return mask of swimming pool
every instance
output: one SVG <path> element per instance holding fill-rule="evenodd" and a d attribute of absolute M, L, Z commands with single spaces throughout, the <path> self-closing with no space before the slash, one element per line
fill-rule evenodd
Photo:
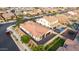
<path fill-rule="evenodd" d="M 57 27 L 53 29 L 55 30 L 54 31 L 58 33 L 62 32 L 65 28 L 66 27 Z"/>

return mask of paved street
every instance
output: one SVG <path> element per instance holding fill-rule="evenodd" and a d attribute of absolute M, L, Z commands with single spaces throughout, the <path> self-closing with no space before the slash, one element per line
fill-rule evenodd
<path fill-rule="evenodd" d="M 0 51 L 19 51 L 19 50 L 15 43 L 10 36 L 6 35 L 6 33 L 5 32 L 7 27 L 14 24 L 16 22 L 10 22 L 12 23 L 0 24 Z"/>

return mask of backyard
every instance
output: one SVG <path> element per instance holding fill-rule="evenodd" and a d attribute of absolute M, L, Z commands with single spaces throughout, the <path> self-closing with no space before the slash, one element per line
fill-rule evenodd
<path fill-rule="evenodd" d="M 68 29 L 63 33 L 61 35 L 68 39 L 74 40 L 74 39 L 76 36 L 77 32 L 73 31 L 69 29 Z"/>
<path fill-rule="evenodd" d="M 48 51 L 56 51 L 60 46 L 64 46 L 63 45 L 65 41 L 65 40 L 59 37 L 58 37 L 52 42 L 50 42 L 52 43 L 48 45 L 47 48 Z"/>

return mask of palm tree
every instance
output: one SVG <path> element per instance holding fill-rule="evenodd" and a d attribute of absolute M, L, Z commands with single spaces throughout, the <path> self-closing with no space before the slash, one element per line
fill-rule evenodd
<path fill-rule="evenodd" d="M 54 11 L 53 10 L 53 14 L 56 15 L 58 13 Z"/>
<path fill-rule="evenodd" d="M 17 25 L 19 27 L 22 22 L 23 24 L 24 20 L 22 18 L 18 18 L 16 22 L 15 28 Z"/>

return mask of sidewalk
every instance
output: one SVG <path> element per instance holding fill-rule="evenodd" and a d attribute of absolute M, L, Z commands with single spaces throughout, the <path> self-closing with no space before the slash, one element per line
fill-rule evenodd
<path fill-rule="evenodd" d="M 24 51 L 25 50 L 23 46 L 22 46 L 18 40 L 17 42 L 11 33 L 10 37 L 11 36 L 13 40 L 20 50 L 20 51 Z"/>

